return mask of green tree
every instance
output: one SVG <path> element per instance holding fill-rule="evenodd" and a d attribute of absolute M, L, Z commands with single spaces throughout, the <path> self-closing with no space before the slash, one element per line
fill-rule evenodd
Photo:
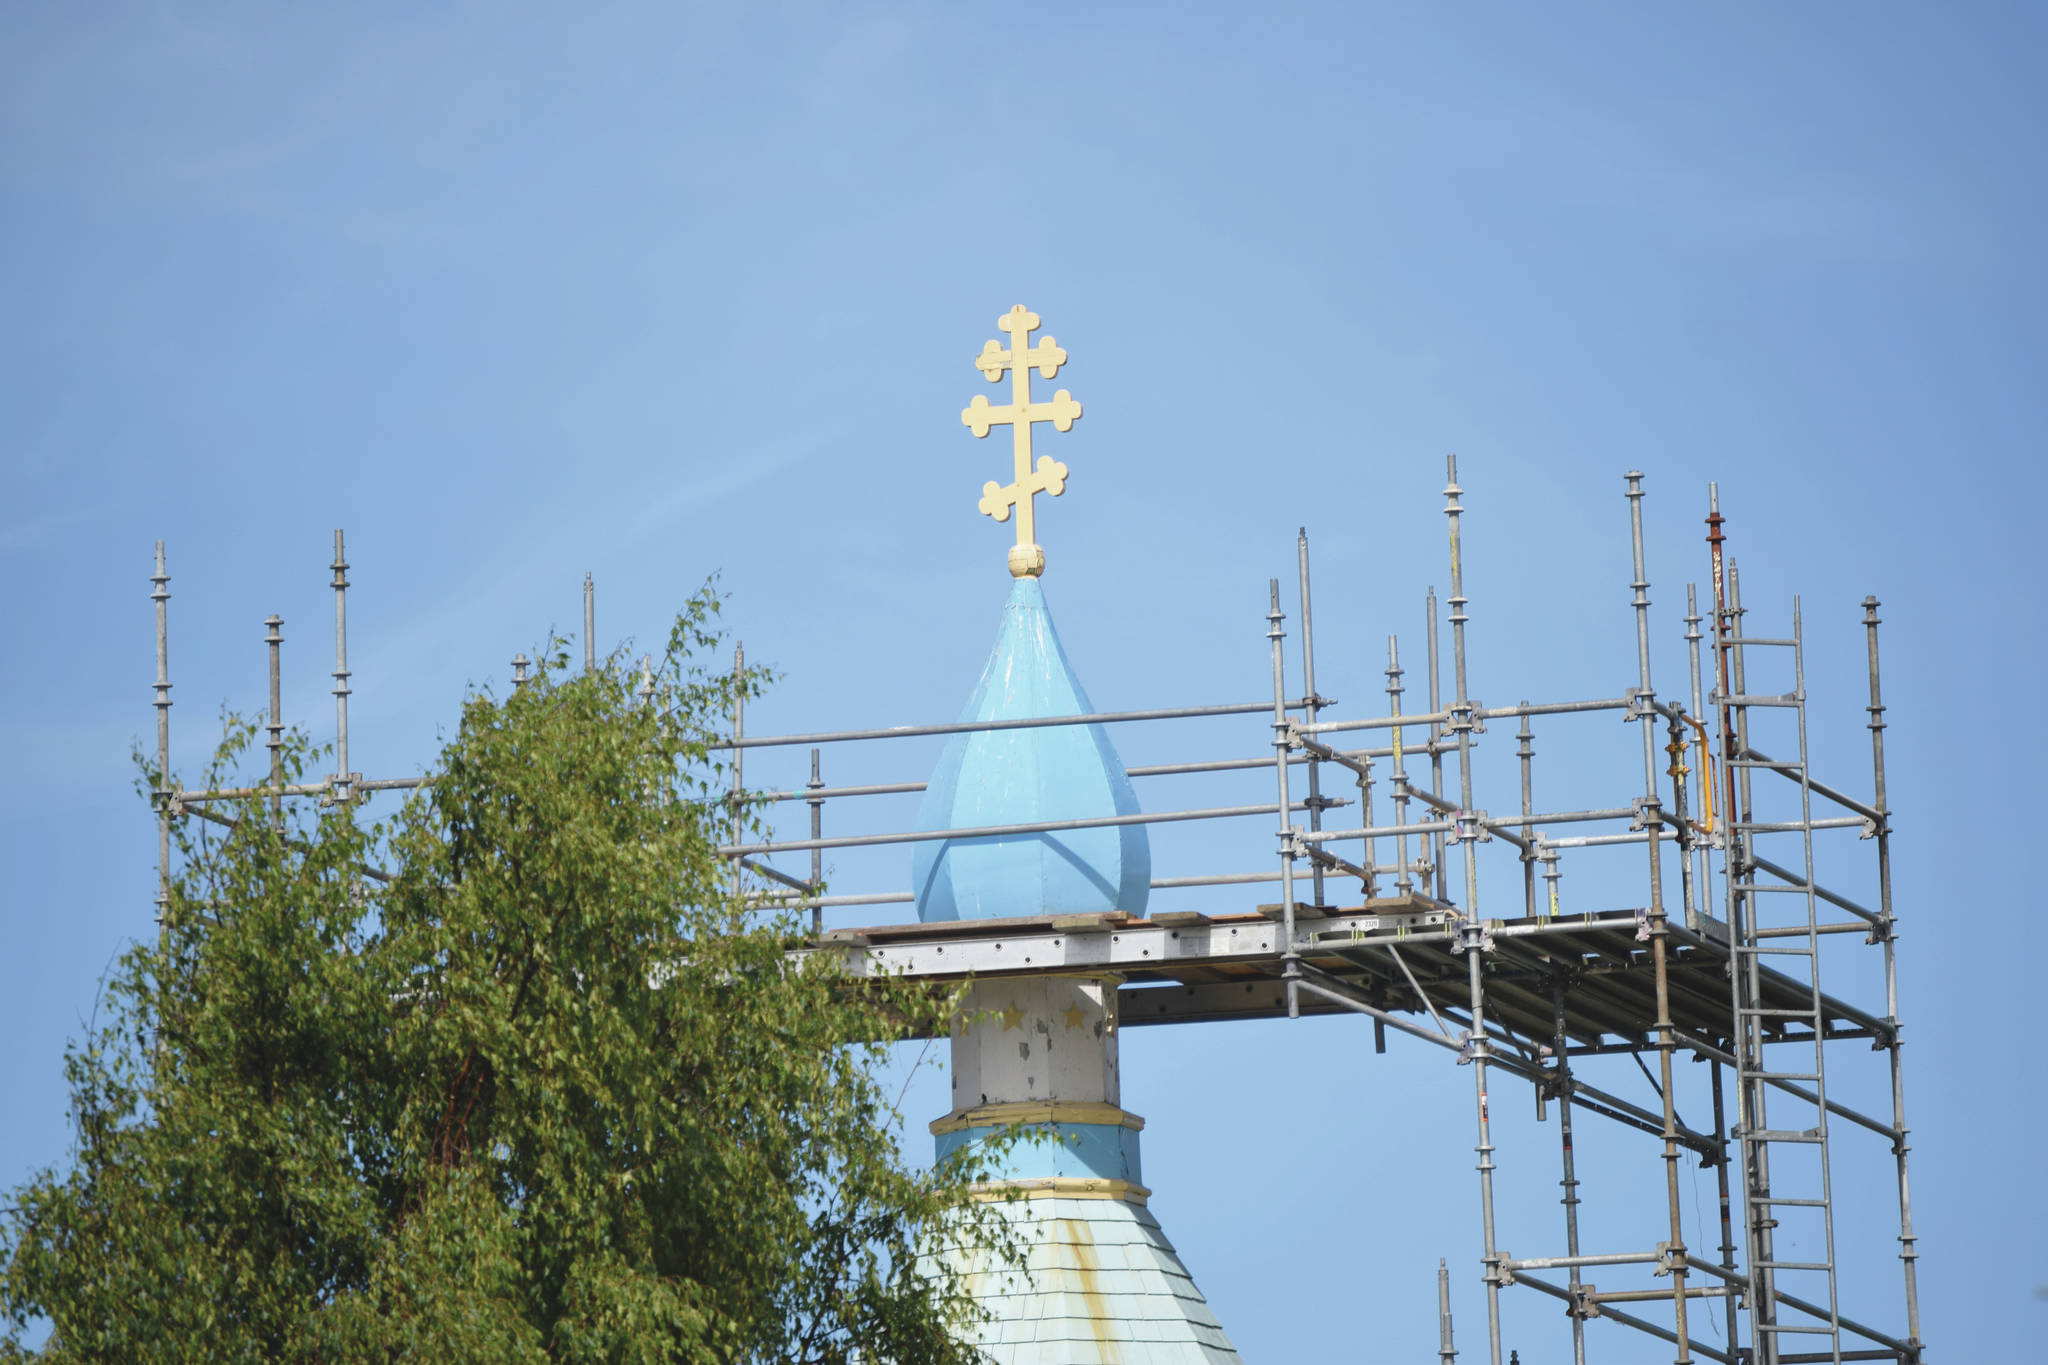
<path fill-rule="evenodd" d="M 429 785 L 379 825 L 347 805 L 279 811 L 262 796 L 210 806 L 219 821 L 186 833 L 163 938 L 129 951 L 106 990 L 102 1016 L 67 1056 L 77 1138 L 72 1161 L 17 1190 L 0 1245 L 0 1308 L 12 1326 L 0 1356 L 23 1358 L 22 1339 L 49 1327 L 39 1359 L 136 1362 L 958 1362 L 977 1358 L 957 1342 L 975 1307 L 928 1255 L 934 1235 L 1006 1254 L 1000 1217 L 962 1197 L 966 1166 L 917 1173 L 904 1164 L 873 1066 L 888 1040 L 944 1027 L 951 1004 L 900 984 L 853 982 L 829 960 L 791 955 L 791 927 L 750 908 L 715 846 L 730 817 L 708 739 L 735 696 L 761 683 L 707 668 L 717 602 L 707 591 L 680 616 L 648 700 L 622 662 L 574 674 L 559 655 L 510 697 L 471 694 Z M 224 781 L 253 732 L 233 722 L 211 778 Z M 317 757 L 296 743 L 288 756 L 293 775 Z"/>

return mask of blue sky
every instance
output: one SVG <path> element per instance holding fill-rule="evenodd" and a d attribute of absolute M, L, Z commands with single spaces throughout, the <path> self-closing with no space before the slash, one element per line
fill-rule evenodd
<path fill-rule="evenodd" d="M 1369 714 L 1391 631 L 1420 683 L 1423 589 L 1443 586 L 1442 455 L 1456 450 L 1467 495 L 1474 693 L 1488 701 L 1616 693 L 1633 682 L 1623 470 L 1645 471 L 1659 688 L 1680 694 L 1683 583 L 1702 577 L 1705 483 L 1718 479 L 1751 602 L 1782 617 L 1803 593 L 1820 762 L 1855 789 L 1867 785 L 1859 599 L 1882 597 L 1925 1332 L 1944 1360 L 2022 1359 L 2044 1326 L 2043 1181 L 2021 1149 L 2044 1119 L 2022 875 L 2043 745 L 2024 698 L 2041 670 L 2036 518 L 2043 499 L 2042 16 L 2028 7 L 1810 4 L 1656 11 L 1631 6 L 721 7 L 11 7 L 0 25 L 0 549 L 7 665 L 0 672 L 0 1021 L 6 1025 L 0 1176 L 17 1181 L 67 1150 L 60 1060 L 112 955 L 149 926 L 154 830 L 130 791 L 129 746 L 151 734 L 150 542 L 169 542 L 176 763 L 195 770 L 223 707 L 261 704 L 263 616 L 285 617 L 288 719 L 331 735 L 330 533 L 350 533 L 353 767 L 400 775 L 428 764 L 466 685 L 503 684 L 510 655 L 578 621 L 582 573 L 597 576 L 601 643 L 657 642 L 679 601 L 717 571 L 749 653 L 786 675 L 749 727 L 787 731 L 948 719 L 971 689 L 1007 590 L 1003 528 L 973 510 L 1007 454 L 957 425 L 997 314 L 1025 301 L 1073 356 L 1063 376 L 1088 415 L 1046 447 L 1071 466 L 1067 495 L 1039 510 L 1050 604 L 1092 698 L 1107 709 L 1256 699 L 1267 686 L 1265 579 L 1291 573 L 1298 525 L 1314 538 L 1320 689 Z M 1481 1346 L 1468 1074 L 1412 1047 L 1375 1058 L 1362 1025 L 1325 1021 L 1132 1032 L 1124 1066 L 1161 1218 L 1249 1359 L 1421 1359 L 1433 1348 L 1435 1259 L 1454 1265 L 1463 1349 Z M 1557 1243 L 1554 1132 L 1519 1119 L 1502 1150 L 1505 1241 L 1526 1256 Z M 1118 738 L 1130 762 L 1259 752 L 1251 722 Z M 1159 875 L 1260 858 L 1271 836 L 1251 828 L 1205 841 L 1155 837 Z M 1558 784 L 1594 791 L 1615 736 L 1558 730 Z M 932 751 L 834 752 L 828 777 L 917 780 Z M 1893 1287 L 1880 1169 L 1861 1213 L 1876 1313 Z M 1510 1296 L 1509 1342 L 1535 1361 L 1563 1349 L 1557 1314 Z M 1613 1139 L 1617 1191 L 1662 1188 L 1653 1151 Z M 850 858 L 833 869 L 842 889 L 899 889 L 906 867 Z M 1609 1328 L 1602 1360 L 1667 1358 Z M 942 1079 L 912 1084 L 911 1118 L 945 1108 Z M 1141 800 L 1235 800 L 1225 784 Z M 761 762 L 763 780 L 795 779 L 796 755 Z M 910 807 L 845 817 L 899 828 Z M 1617 1217 L 1615 1242 L 1655 1239 Z"/>

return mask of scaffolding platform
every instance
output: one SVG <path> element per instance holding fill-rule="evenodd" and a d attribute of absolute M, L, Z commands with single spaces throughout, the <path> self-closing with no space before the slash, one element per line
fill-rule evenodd
<path fill-rule="evenodd" d="M 1469 987 L 1464 955 L 1468 928 L 1483 939 L 1489 1008 L 1504 1041 L 1547 1040 L 1555 1034 L 1554 988 L 1563 983 L 1564 1031 L 1575 1055 L 1655 1048 L 1657 1009 L 1647 907 L 1566 916 L 1469 921 L 1450 903 L 1410 895 L 1342 907 L 1295 906 L 1294 960 L 1378 1011 L 1396 1015 L 1458 1017 Z M 838 953 L 856 975 L 894 975 L 943 983 L 1013 975 L 1114 973 L 1122 978 L 1118 1016 L 1122 1026 L 1286 1017 L 1284 929 L 1277 904 L 1250 914 L 1216 916 L 1167 910 L 1142 919 L 1118 914 L 887 925 L 826 931 L 815 943 Z M 1728 929 L 1717 919 L 1702 918 L 1698 932 L 1670 925 L 1673 949 L 1667 968 L 1672 1020 L 1681 1047 L 1726 1056 L 1731 1046 Z M 1810 1038 L 1806 985 L 1766 967 L 1758 1000 L 1771 1042 Z M 1826 1039 L 1890 1040 L 1895 1030 L 1884 1019 L 1823 993 L 1821 1023 Z M 1301 1001 L 1301 1014 L 1354 1012 L 1357 1006 L 1321 997 Z M 1553 1054 L 1545 1041 L 1528 1045 L 1531 1061 Z"/>

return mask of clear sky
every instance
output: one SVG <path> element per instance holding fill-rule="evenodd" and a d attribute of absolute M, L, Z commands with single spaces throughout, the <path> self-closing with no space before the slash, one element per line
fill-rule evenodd
<path fill-rule="evenodd" d="M 2027 1359 L 2048 1323 L 2041 1052 L 2027 1031 L 2042 980 L 2020 855 L 2038 844 L 2042 384 L 2044 17 L 2030 6 L 1790 6 L 574 6 L 10 6 L 0 18 L 0 815 L 0 1176 L 12 1183 L 67 1151 L 60 1059 L 114 953 L 150 926 L 154 838 L 127 756 L 152 736 L 151 540 L 169 544 L 176 764 L 196 770 L 222 708 L 261 705 L 263 616 L 285 617 L 288 720 L 331 735 L 331 530 L 349 530 L 353 767 L 400 776 L 428 764 L 466 685 L 503 685 L 512 654 L 578 622 L 582 573 L 597 576 L 601 643 L 656 642 L 681 598 L 718 571 L 749 654 L 786 675 L 748 728 L 788 731 L 949 719 L 973 685 L 1006 590 L 1005 529 L 973 509 L 1008 452 L 967 436 L 955 414 L 984 385 L 968 363 L 1012 302 L 1042 313 L 1088 415 L 1044 446 L 1072 468 L 1066 496 L 1039 509 L 1048 596 L 1077 669 L 1105 709 L 1252 700 L 1267 692 L 1266 578 L 1292 575 L 1296 527 L 1314 537 L 1320 690 L 1371 714 L 1390 631 L 1420 682 L 1423 590 L 1443 585 L 1442 455 L 1456 450 L 1467 492 L 1474 693 L 1486 701 L 1616 694 L 1634 682 L 1623 470 L 1645 471 L 1660 689 L 1683 695 L 1682 584 L 1705 577 L 1699 518 L 1718 478 L 1750 599 L 1777 629 L 1803 593 L 1820 761 L 1846 787 L 1868 789 L 1859 599 L 1882 597 L 1925 1333 L 1943 1361 Z M 1434 1264 L 1451 1259 L 1464 1359 L 1483 1349 L 1468 1072 L 1345 1021 L 1133 1031 L 1124 1064 L 1160 1218 L 1249 1360 L 1422 1360 L 1435 1347 Z M 1501 1096 L 1503 1243 L 1520 1256 L 1557 1252 L 1555 1138 L 1509 1081 Z M 1896 1285 L 1882 1152 L 1845 1199 L 1845 1241 L 1871 1270 L 1850 1300 L 1886 1318 Z M 1159 876 L 1259 865 L 1271 832 L 1155 837 Z M 1257 720 L 1119 741 L 1132 762 L 1259 753 Z M 1587 1142 L 1625 1199 L 1662 1189 L 1654 1151 L 1632 1137 Z M 1565 1349 L 1553 1304 L 1510 1297 L 1509 1341 L 1532 1363 Z M 917 780 L 932 750 L 833 752 L 828 778 Z M 906 857 L 834 860 L 835 890 L 901 889 Z M 1538 750 L 1593 793 L 1567 742 L 1614 747 L 1613 731 L 1559 729 Z M 1595 1323 L 1603 1361 L 1668 1360 L 1668 1350 Z M 1258 801 L 1266 781 L 1141 795 L 1143 801 Z M 929 1073 L 909 1091 L 914 1150 L 946 1095 Z M 1594 1230 L 1617 1247 L 1662 1235 L 1619 1214 Z M 912 808 L 888 807 L 833 827 L 901 828 Z M 762 781 L 799 780 L 794 753 L 758 763 Z"/>

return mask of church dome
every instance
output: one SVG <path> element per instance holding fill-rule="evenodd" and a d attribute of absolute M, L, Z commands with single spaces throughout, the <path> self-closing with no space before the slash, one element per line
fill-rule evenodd
<path fill-rule="evenodd" d="M 925 922 L 1116 911 L 1142 916 L 1150 891 L 1149 841 L 1143 824 L 928 841 L 914 845 L 913 888 L 920 920 Z M 916 828 L 933 830 L 1073 820 L 1136 814 L 1140 810 L 1123 765 L 1101 725 L 975 731 L 952 735 L 928 784 Z M 961 717 L 963 721 L 1013 720 L 1090 713 L 1094 708 L 1061 647 L 1037 577 L 1016 578 L 990 659 Z"/>

